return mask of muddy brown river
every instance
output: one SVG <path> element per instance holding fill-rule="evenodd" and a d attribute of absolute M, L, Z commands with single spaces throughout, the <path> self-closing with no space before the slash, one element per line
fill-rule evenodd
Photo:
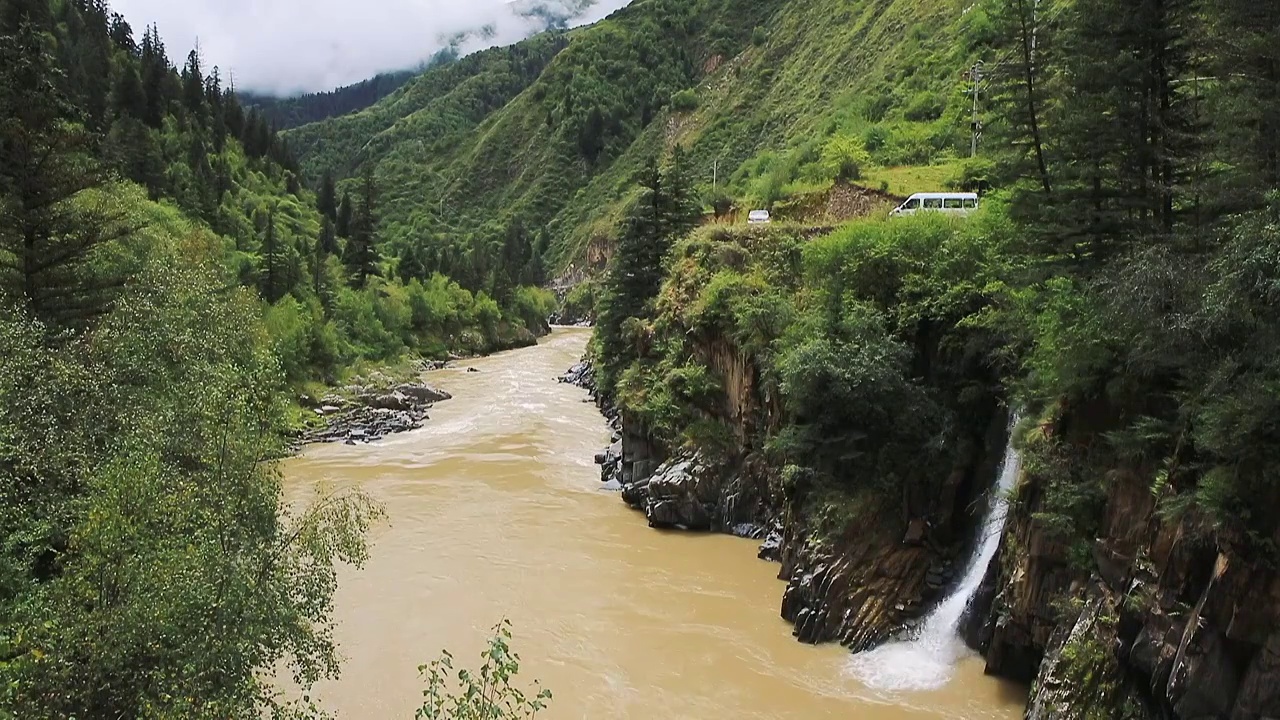
<path fill-rule="evenodd" d="M 318 445 L 286 463 L 286 488 L 294 502 L 310 497 L 316 488 L 360 487 L 385 506 L 389 518 L 372 533 L 372 558 L 362 570 L 343 570 L 336 600 L 337 636 L 344 661 L 342 678 L 316 688 L 323 705 L 343 719 L 412 718 L 424 686 L 416 668 L 449 648 L 463 665 L 475 667 L 491 627 L 505 616 L 512 622 L 524 680 L 539 678 L 555 695 L 543 719 L 854 718 L 876 720 L 927 718 L 1021 718 L 1025 691 L 983 676 L 979 658 L 961 659 L 946 687 L 930 692 L 887 692 L 864 686 L 850 673 L 848 652 L 836 646 L 812 647 L 796 643 L 778 612 L 783 583 L 776 578 L 779 566 L 756 559 L 756 543 L 731 537 L 654 531 L 613 493 L 601 490 L 593 455 L 609 441 L 603 420 L 580 390 L 554 379 L 579 358 L 589 334 L 584 330 L 558 330 L 538 346 L 469 362 L 479 373 L 452 369 L 431 373 L 428 379 L 456 397 L 435 407 L 425 428 L 368 446 Z"/>

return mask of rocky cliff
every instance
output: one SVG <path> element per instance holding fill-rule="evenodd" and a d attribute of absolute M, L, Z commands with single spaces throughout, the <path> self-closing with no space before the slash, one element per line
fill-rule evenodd
<path fill-rule="evenodd" d="M 988 672 L 1032 684 L 1027 717 L 1036 720 L 1083 718 L 1222 718 L 1256 720 L 1280 717 L 1280 578 L 1273 567 L 1217 541 L 1194 512 L 1172 522 L 1162 518 L 1148 483 L 1131 474 L 1117 475 L 1106 497 L 1103 527 L 1087 558 L 1078 557 L 1041 520 L 1044 488 L 1029 474 L 1021 483 L 1000 550 L 966 616 L 963 631 L 970 644 L 986 655 Z M 740 453 L 726 461 L 660 446 L 637 422 L 627 422 L 615 408 L 605 408 L 615 427 L 615 445 L 599 456 L 603 480 L 617 484 L 624 500 L 656 527 L 722 532 L 763 540 L 760 557 L 780 562 L 779 578 L 786 582 L 780 609 L 802 643 L 839 642 L 857 652 L 909 632 L 947 588 L 971 547 L 975 500 L 991 485 L 1005 440 L 1003 415 L 994 412 L 989 426 L 956 454 L 954 471 L 930 511 L 908 521 L 906 533 L 889 532 L 891 525 L 868 521 L 833 539 L 818 531 L 809 506 L 750 445 L 752 423 L 769 423 L 766 399 L 756 395 L 752 372 L 732 352 L 707 355 L 729 379 L 723 410 L 739 430 Z M 572 370 L 566 379 L 592 388 L 589 366 Z"/>
<path fill-rule="evenodd" d="M 988 426 L 957 438 L 953 469 L 935 498 L 909 500 L 910 515 L 885 522 L 877 508 L 852 509 L 853 518 L 835 537 L 817 514 L 847 511 L 809 496 L 802 481 L 785 482 L 759 445 L 762 430 L 776 428 L 781 413 L 777 400 L 760 389 L 756 364 L 720 337 L 699 348 L 700 357 L 723 381 L 724 394 L 716 415 L 732 429 L 735 443 L 730 454 L 711 457 L 694 449 L 665 447 L 638 421 L 596 397 L 614 429 L 613 445 L 595 458 L 602 467 L 602 481 L 617 485 L 626 504 L 643 513 L 652 527 L 719 532 L 760 540 L 759 557 L 781 563 L 779 578 L 787 583 L 781 602 L 781 615 L 794 624 L 796 639 L 808 643 L 839 642 L 854 650 L 863 650 L 910 631 L 956 578 L 972 544 L 981 497 L 991 488 L 1005 443 L 1006 416 L 992 404 Z M 595 391 L 591 367 L 583 362 L 569 371 L 563 379 Z"/>
<path fill-rule="evenodd" d="M 1044 518 L 1045 483 L 1030 472 L 1022 482 L 997 561 L 992 564 L 984 592 L 976 598 L 964 631 L 969 642 L 985 652 L 989 673 L 1034 682 L 1027 717 L 1036 720 L 1095 717 L 1257 720 L 1280 717 L 1280 579 L 1274 565 L 1241 549 L 1244 544 L 1213 527 L 1193 509 L 1174 519 L 1161 512 L 1150 483 L 1138 473 L 1116 473 L 1108 485 L 1101 529 L 1084 558 L 1067 545 Z"/>

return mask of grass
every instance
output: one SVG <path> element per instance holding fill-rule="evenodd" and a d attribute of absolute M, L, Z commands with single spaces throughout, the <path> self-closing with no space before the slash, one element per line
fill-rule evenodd
<path fill-rule="evenodd" d="M 959 162 L 926 166 L 906 166 L 868 169 L 859 184 L 872 189 L 880 189 L 886 185 L 889 193 L 903 197 L 919 192 L 942 192 L 950 189 L 949 184 L 959 173 Z"/>

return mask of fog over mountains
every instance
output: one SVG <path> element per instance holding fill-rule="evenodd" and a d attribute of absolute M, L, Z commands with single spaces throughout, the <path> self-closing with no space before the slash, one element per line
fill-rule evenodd
<path fill-rule="evenodd" d="M 453 47 L 463 54 L 487 47 L 514 42 L 550 26 L 567 26 L 593 22 L 626 5 L 630 0 L 367 0 L 356 2 L 347 0 L 207 0 L 113 0 L 112 9 L 125 15 L 139 33 L 144 24 L 157 23 L 175 63 L 181 64 L 190 48 L 198 44 L 207 66 L 219 65 L 224 77 L 232 75 L 238 88 L 265 94 L 285 95 L 326 90 L 362 80 L 382 72 L 416 67 L 442 49 Z"/>

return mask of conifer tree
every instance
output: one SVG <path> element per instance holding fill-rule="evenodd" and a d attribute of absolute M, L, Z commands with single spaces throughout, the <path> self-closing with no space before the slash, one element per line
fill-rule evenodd
<path fill-rule="evenodd" d="M 649 318 L 652 314 L 651 302 L 658 296 L 662 281 L 664 260 L 674 242 L 695 226 L 698 208 L 688 173 L 688 164 L 678 147 L 664 173 L 655 158 L 649 161 L 640 175 L 641 196 L 630 209 L 624 221 L 617 248 L 609 269 L 601 302 L 597 331 L 604 363 L 599 378 L 602 391 L 607 395 L 615 390 L 619 371 L 635 357 L 638 349 L 630 346 L 623 327 L 630 318 Z"/>
<path fill-rule="evenodd" d="M 351 234 L 353 215 L 353 206 L 348 192 L 344 190 L 335 221 L 336 231 L 339 237 L 350 238 Z"/>
<path fill-rule="evenodd" d="M 992 0 L 987 14 L 992 18 L 998 39 L 994 48 L 1002 52 L 1002 65 L 989 69 L 990 76 L 985 80 L 997 111 L 990 130 L 998 139 L 997 146 L 1009 150 L 1001 158 L 1005 177 L 1030 181 L 1038 196 L 1029 199 L 1028 204 L 1033 209 L 1040 207 L 1052 192 L 1053 181 L 1050 175 L 1043 123 L 1048 93 L 1046 89 L 1046 68 L 1052 67 L 1054 25 L 1048 21 L 1050 7 L 1040 8 L 1037 0 Z M 973 78 L 971 82 L 983 82 L 983 78 Z"/>
<path fill-rule="evenodd" d="M 338 211 L 335 182 L 331 171 L 326 170 L 323 176 L 319 192 L 317 198 L 317 208 L 321 214 L 332 221 L 336 221 L 338 216 Z"/>
<path fill-rule="evenodd" d="M 362 174 L 361 188 L 351 223 L 346 259 L 354 288 L 363 289 L 367 284 L 368 278 L 379 274 L 378 264 L 379 258 L 377 243 L 378 221 L 377 212 L 377 192 L 372 166 L 368 165 Z"/>
<path fill-rule="evenodd" d="M 83 191 L 102 186 L 106 177 L 89 155 L 95 140 L 83 127 L 66 121 L 71 110 L 57 88 L 57 73 L 35 26 L 26 22 L 12 34 L 0 35 L 0 287 L 53 329 L 82 326 L 105 310 L 121 279 L 95 261 L 98 249 L 132 233 L 120 217 L 96 204 L 74 202 Z"/>
<path fill-rule="evenodd" d="M 154 25 L 146 28 L 140 52 L 141 72 L 143 89 L 146 99 L 146 113 L 143 119 L 150 127 L 158 129 L 162 126 L 168 103 L 166 92 L 167 77 L 171 70 L 166 54 L 166 49 Z"/>
<path fill-rule="evenodd" d="M 277 236 L 274 208 L 270 208 L 267 213 L 260 257 L 262 279 L 260 289 L 260 293 L 267 302 L 273 304 L 285 295 L 282 289 L 282 278 L 285 262 L 282 244 Z"/>

